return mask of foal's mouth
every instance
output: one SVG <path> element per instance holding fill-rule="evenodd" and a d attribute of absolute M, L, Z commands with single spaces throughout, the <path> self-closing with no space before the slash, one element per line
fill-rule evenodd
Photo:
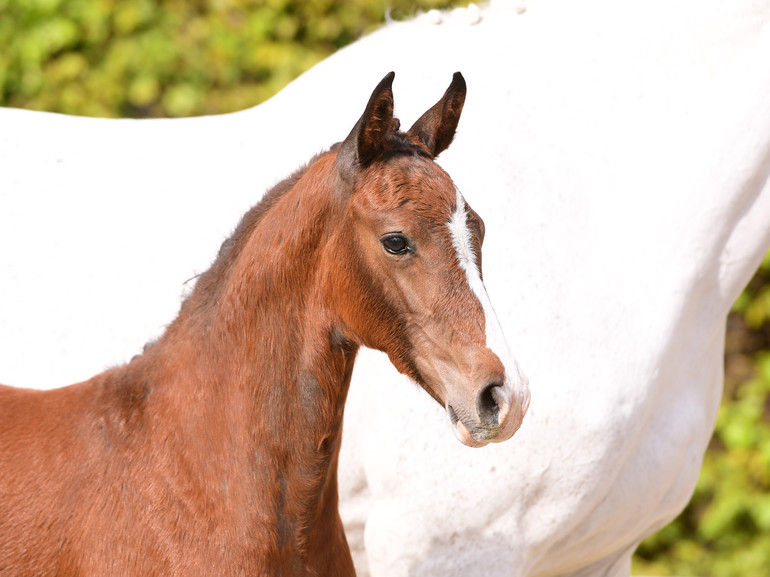
<path fill-rule="evenodd" d="M 447 405 L 446 409 L 456 437 L 463 444 L 470 447 L 482 447 L 493 441 L 498 427 L 497 425 L 486 427 L 476 425 L 469 428 L 456 412 L 452 405 Z"/>

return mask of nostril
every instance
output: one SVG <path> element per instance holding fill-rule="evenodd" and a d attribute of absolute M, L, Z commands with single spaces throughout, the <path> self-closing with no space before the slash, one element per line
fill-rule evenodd
<path fill-rule="evenodd" d="M 477 410 L 481 422 L 488 425 L 498 425 L 500 409 L 500 401 L 504 402 L 503 389 L 503 385 L 498 382 L 491 382 L 479 392 L 477 400 Z"/>

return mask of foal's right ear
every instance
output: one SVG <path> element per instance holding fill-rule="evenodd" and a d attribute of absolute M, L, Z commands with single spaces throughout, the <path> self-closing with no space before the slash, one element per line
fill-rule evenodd
<path fill-rule="evenodd" d="M 392 85 L 395 73 L 390 71 L 380 82 L 374 90 L 364 112 L 350 133 L 340 146 L 337 158 L 339 169 L 343 175 L 350 174 L 354 171 L 368 165 L 377 155 L 381 151 L 384 140 L 388 132 L 394 128 L 393 112 L 394 108 Z"/>

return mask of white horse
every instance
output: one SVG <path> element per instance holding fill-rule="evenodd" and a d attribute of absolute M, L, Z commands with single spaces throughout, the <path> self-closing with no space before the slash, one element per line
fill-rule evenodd
<path fill-rule="evenodd" d="M 183 282 L 205 268 L 228 230 L 263 191 L 315 151 L 344 136 L 335 130 L 355 120 L 356 103 L 387 70 L 396 70 L 397 113 L 406 124 L 441 92 L 452 72 L 461 70 L 469 83 L 465 111 L 453 147 L 440 159 L 485 222 L 484 279 L 512 348 L 531 383 L 532 403 L 521 430 L 509 442 L 480 449 L 463 448 L 452 436 L 438 407 L 371 353 L 359 360 L 349 398 L 340 472 L 342 511 L 361 576 L 628 576 L 631 554 L 640 540 L 674 518 L 691 496 L 721 398 L 724 327 L 728 310 L 770 245 L 770 5 L 761 1 L 682 0 L 638 2 L 535 0 L 529 5 L 501 0 L 484 9 L 429 14 L 410 22 L 389 25 L 318 65 L 267 103 L 241 113 L 209 118 L 161 121 L 96 120 L 0 109 L 0 382 L 29 386 L 68 384 L 130 357 L 176 313 Z M 318 110 L 336 110 L 323 123 L 309 124 Z"/>

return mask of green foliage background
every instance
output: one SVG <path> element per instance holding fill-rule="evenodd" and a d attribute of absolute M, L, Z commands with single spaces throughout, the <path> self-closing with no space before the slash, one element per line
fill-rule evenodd
<path fill-rule="evenodd" d="M 173 117 L 228 112 L 249 107 L 267 99 L 303 71 L 384 21 L 386 12 L 398 20 L 421 10 L 468 4 L 468 0 L 351 0 L 343 2 L 327 0 L 0 0 L 0 105 L 99 117 Z"/>
<path fill-rule="evenodd" d="M 0 105 L 101 117 L 171 117 L 229 112 L 258 104 L 317 62 L 384 22 L 386 11 L 396 20 L 413 15 L 416 11 L 468 4 L 468 0 L 305 0 L 0 0 Z M 693 501 L 676 521 L 643 543 L 635 558 L 634 573 L 652 575 L 696 575 L 716 577 L 770 577 L 770 258 L 766 258 L 761 270 L 738 300 L 728 323 L 725 398 Z"/>

